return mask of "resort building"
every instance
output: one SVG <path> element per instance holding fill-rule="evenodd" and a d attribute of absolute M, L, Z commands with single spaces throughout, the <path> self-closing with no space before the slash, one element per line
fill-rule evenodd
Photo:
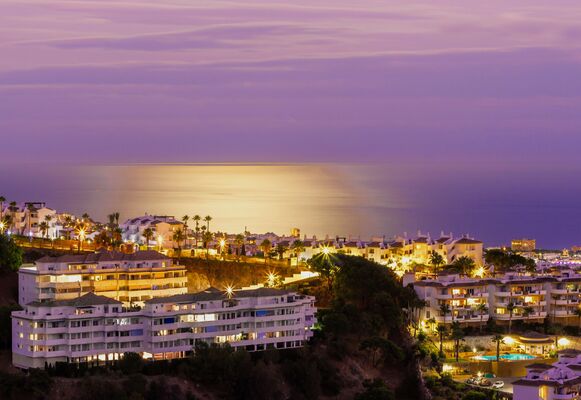
<path fill-rule="evenodd" d="M 77 363 L 81 362 L 98 363 L 118 359 L 126 352 L 136 352 L 146 359 L 167 359 L 184 357 L 190 354 L 198 343 L 228 343 L 236 349 L 241 348 L 252 351 L 301 347 L 312 335 L 311 327 L 316 323 L 314 297 L 301 295 L 292 291 L 268 288 L 224 292 L 210 287 L 205 291 L 193 294 L 184 294 L 148 300 L 141 309 L 125 308 L 121 302 L 107 297 L 89 293 L 75 299 L 28 303 L 23 310 L 12 313 L 13 363 L 18 368 L 40 368 L 59 362 Z"/>
<path fill-rule="evenodd" d="M 173 264 L 171 258 L 152 250 L 127 254 L 119 252 L 104 252 L 76 255 L 66 255 L 58 257 L 44 257 L 36 261 L 34 265 L 21 267 L 19 271 L 19 305 L 24 306 L 32 302 L 46 302 L 58 300 L 72 300 L 90 292 L 115 299 L 127 305 L 139 305 L 152 298 L 187 293 L 186 267 Z"/>
<path fill-rule="evenodd" d="M 558 361 L 552 365 L 535 363 L 526 367 L 527 373 L 525 377 L 514 382 L 513 385 L 513 400 L 529 400 L 533 399 L 544 400 L 579 400 L 581 397 L 581 352 L 574 350 L 564 350 L 559 353 Z"/>
<path fill-rule="evenodd" d="M 176 231 L 184 229 L 184 224 L 176 219 L 172 216 L 167 216 L 145 215 L 145 216 L 133 218 L 126 221 L 119 227 L 122 229 L 122 237 L 124 241 L 139 244 L 144 244 L 155 247 L 159 249 L 172 249 L 179 246 L 173 241 L 173 236 Z M 144 235 L 144 231 L 149 228 L 153 231 L 153 235 L 149 243 L 146 243 L 146 239 Z"/>
<path fill-rule="evenodd" d="M 47 207 L 44 202 L 26 202 L 13 207 L 8 204 L 2 211 L 2 215 L 10 216 L 10 223 L 7 230 L 11 233 L 33 237 L 39 237 L 56 238 L 58 233 L 56 225 L 57 223 L 55 210 Z M 46 222 L 47 226 L 46 230 L 41 229 L 41 222 Z"/>
<path fill-rule="evenodd" d="M 571 271 L 561 271 L 556 274 L 532 276 L 511 273 L 495 278 L 466 278 L 457 274 L 440 275 L 436 278 L 416 281 L 414 274 L 405 274 L 404 285 L 412 284 L 419 298 L 426 301 L 427 305 L 422 312 L 422 320 L 434 319 L 439 323 L 449 323 L 456 321 L 463 323 L 480 323 L 491 318 L 504 323 L 519 320 L 539 322 L 548 317 L 561 324 L 578 324 L 578 317 L 576 313 L 580 306 L 581 296 L 581 276 Z M 486 307 L 479 306 L 482 302 Z"/>
<path fill-rule="evenodd" d="M 525 238 L 521 239 L 515 239 L 511 241 L 511 250 L 515 252 L 532 252 L 536 250 L 536 240 L 534 239 L 528 239 Z"/>

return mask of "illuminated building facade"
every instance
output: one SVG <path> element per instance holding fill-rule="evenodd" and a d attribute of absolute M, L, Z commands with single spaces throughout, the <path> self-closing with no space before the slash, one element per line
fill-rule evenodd
<path fill-rule="evenodd" d="M 536 240 L 534 239 L 528 239 L 525 238 L 521 239 L 515 239 L 511 241 L 511 250 L 517 252 L 532 252 L 536 250 Z"/>
<path fill-rule="evenodd" d="M 292 291 L 269 288 L 224 292 L 211 288 L 201 292 L 148 300 L 141 309 L 124 308 L 121 302 L 91 293 L 71 300 L 59 300 L 48 302 L 33 302 L 25 306 L 23 311 L 12 312 L 13 364 L 20 368 L 39 368 L 59 362 L 90 362 L 95 363 L 118 359 L 126 352 L 135 352 L 147 359 L 167 359 L 185 357 L 201 342 L 222 344 L 229 343 L 232 347 L 255 351 L 301 347 L 312 335 L 311 327 L 316 323 L 314 297 L 301 295 Z"/>
<path fill-rule="evenodd" d="M 19 271 L 19 303 L 22 307 L 34 301 L 45 302 L 59 300 L 70 300 L 91 292 L 118 300 L 127 305 L 139 305 L 152 298 L 187 293 L 186 267 L 173 264 L 171 259 L 155 251 L 140 251 L 132 254 L 116 252 L 104 252 L 81 255 L 66 255 L 58 257 L 44 257 L 36 261 L 35 265 L 21 267 Z"/>

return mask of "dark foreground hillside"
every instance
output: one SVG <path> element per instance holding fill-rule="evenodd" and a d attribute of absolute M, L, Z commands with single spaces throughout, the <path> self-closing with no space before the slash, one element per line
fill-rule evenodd
<path fill-rule="evenodd" d="M 339 255 L 322 257 L 312 263 L 323 275 L 316 292 L 327 291 L 330 307 L 319 311 L 318 318 L 320 325 L 311 344 L 303 349 L 278 351 L 274 350 L 252 354 L 223 347 L 198 346 L 194 356 L 187 359 L 168 362 L 146 363 L 133 353 L 117 364 L 98 368 L 59 366 L 48 371 L 32 371 L 27 375 L 20 373 L 0 373 L 0 399 L 72 399 L 87 400 L 212 399 L 377 399 L 420 400 L 426 398 L 418 367 L 418 353 L 412 344 L 405 326 L 405 315 L 403 309 L 413 301 L 413 293 L 401 287 L 395 276 L 385 268 L 360 258 Z"/>

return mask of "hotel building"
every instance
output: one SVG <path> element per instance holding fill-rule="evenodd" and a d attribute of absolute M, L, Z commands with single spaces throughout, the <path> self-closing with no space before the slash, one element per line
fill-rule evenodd
<path fill-rule="evenodd" d="M 536 363 L 526 366 L 527 373 L 525 377 L 513 382 L 513 400 L 528 400 L 532 399 L 545 400 L 577 400 L 581 399 L 581 353 L 576 350 L 564 350 L 559 352 L 558 361 L 552 365 Z"/>
<path fill-rule="evenodd" d="M 522 239 L 515 239 L 511 241 L 511 250 L 517 252 L 531 252 L 535 251 L 536 247 L 536 240 L 534 239 L 528 239 L 524 238 Z"/>
<path fill-rule="evenodd" d="M 504 322 L 522 320 L 539 322 L 548 317 L 561 324 L 577 324 L 578 318 L 575 314 L 580 305 L 581 295 L 581 276 L 571 271 L 564 271 L 556 275 L 523 276 L 511 273 L 499 278 L 465 278 L 458 275 L 441 275 L 434 279 L 415 281 L 412 274 L 407 274 L 404 278 L 404 284 L 412 284 L 419 298 L 426 301 L 427 305 L 423 311 L 421 318 L 426 320 L 433 318 L 439 323 L 449 323 L 456 321 L 463 323 L 479 323 L 491 318 Z M 487 310 L 484 316 L 479 306 L 483 302 Z M 509 304 L 513 306 L 511 315 Z"/>
<path fill-rule="evenodd" d="M 117 252 L 102 252 L 83 255 L 66 255 L 58 257 L 44 257 L 36 261 L 35 265 L 21 267 L 19 271 L 19 305 L 24 306 L 32 302 L 46 302 L 58 300 L 72 300 L 90 292 L 120 301 L 126 305 L 140 305 L 152 298 L 183 294 L 187 292 L 186 267 L 173 264 L 170 258 L 155 251 L 140 251 L 132 254 Z"/>
<path fill-rule="evenodd" d="M 152 243 L 147 243 L 147 245 L 153 245 L 163 249 L 172 249 L 179 245 L 173 241 L 173 234 L 179 230 L 184 230 L 184 224 L 176 219 L 172 216 L 163 216 L 145 215 L 145 216 L 133 218 L 126 221 L 119 227 L 122 229 L 122 237 L 125 242 L 131 242 L 139 244 L 146 244 L 146 239 L 144 236 L 144 231 L 149 228 L 153 231 Z"/>
<path fill-rule="evenodd" d="M 227 293 L 211 288 L 195 294 L 184 294 L 147 300 L 141 310 L 126 308 L 117 300 L 91 293 L 69 300 L 58 300 L 47 302 L 33 302 L 25 306 L 23 311 L 12 312 L 13 364 L 20 368 L 39 368 L 59 362 L 91 362 L 96 363 L 118 359 L 126 352 L 136 352 L 146 359 L 167 359 L 184 357 L 191 353 L 197 343 L 228 343 L 235 348 L 241 348 L 252 351 L 301 347 L 312 335 L 311 327 L 316 323 L 314 297 L 301 295 L 292 291 L 267 288 L 234 291 Z"/>

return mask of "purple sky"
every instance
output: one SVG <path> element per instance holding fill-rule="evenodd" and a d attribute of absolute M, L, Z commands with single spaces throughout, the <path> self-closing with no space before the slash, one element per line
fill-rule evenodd
<path fill-rule="evenodd" d="M 342 161 L 429 160 L 460 165 L 501 163 L 514 165 L 543 164 L 576 167 L 581 146 L 581 41 L 581 4 L 578 0 L 398 1 L 292 0 L 292 4 L 269 1 L 124 1 L 0 0 L 0 154 L 5 161 L 172 162 L 259 161 Z"/>
<path fill-rule="evenodd" d="M 581 161 L 581 2 L 577 0 L 396 1 L 364 0 L 223 1 L 189 0 L 0 0 L 0 193 L 14 200 L 46 199 L 52 206 L 102 216 L 119 206 L 126 215 L 147 209 L 171 213 L 208 213 L 215 216 L 217 228 L 238 229 L 249 222 L 257 229 L 286 229 L 297 224 L 310 233 L 394 233 L 417 230 L 471 232 L 491 244 L 505 243 L 513 237 L 532 236 L 547 248 L 581 243 Z M 179 183 L 172 168 L 155 169 L 157 182 L 151 182 L 146 167 L 134 176 L 98 169 L 76 178 L 50 169 L 69 162 L 75 164 L 187 163 L 327 163 L 322 174 L 299 175 L 293 167 L 278 175 L 279 169 L 233 169 L 214 168 L 209 176 L 204 168 L 186 169 L 188 175 Z M 262 221 L 257 220 L 254 198 L 273 207 L 270 213 L 261 208 Z M 233 198 L 240 222 L 224 213 L 224 204 L 231 208 Z M 152 187 L 130 191 L 138 177 Z M 217 177 L 205 186 L 193 183 Z M 250 192 L 240 193 L 241 181 Z"/>

